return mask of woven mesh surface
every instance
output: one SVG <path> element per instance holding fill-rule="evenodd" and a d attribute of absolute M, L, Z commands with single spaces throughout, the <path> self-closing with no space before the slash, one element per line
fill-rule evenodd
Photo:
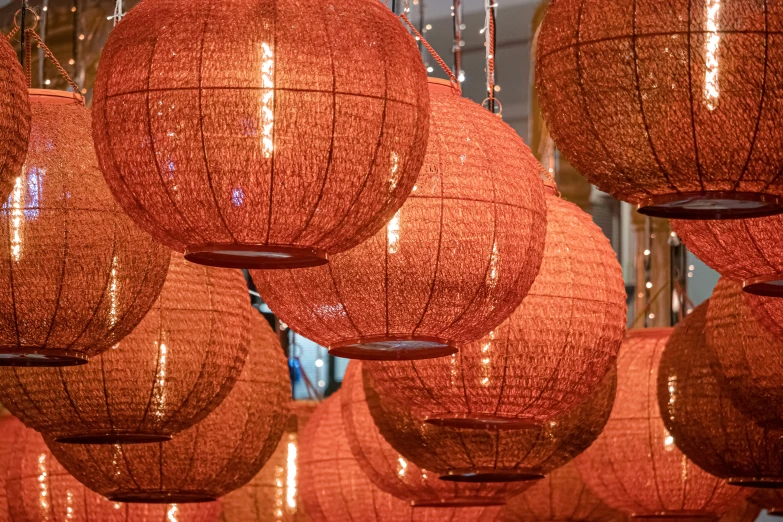
<path fill-rule="evenodd" d="M 279 443 L 289 415 L 290 383 L 285 357 L 270 327 L 259 314 L 254 314 L 252 324 L 253 332 L 247 361 L 237 382 L 223 402 L 203 420 L 191 428 L 174 436 L 171 441 L 151 444 L 80 445 L 56 443 L 47 438 L 47 443 L 56 457 L 68 471 L 89 488 L 113 500 L 140 501 L 157 503 L 213 500 L 243 486 L 254 477 L 270 457 Z"/>
<path fill-rule="evenodd" d="M 601 432 L 611 410 L 615 392 L 616 372 L 612 369 L 591 396 L 580 405 L 548 422 L 541 429 L 503 430 L 476 430 L 434 426 L 414 417 L 403 406 L 374 392 L 371 375 L 365 371 L 363 375 L 368 406 L 379 430 L 386 440 L 403 456 L 424 469 L 450 476 L 451 480 L 499 476 L 506 479 L 519 480 L 529 475 L 544 475 L 568 462 L 588 447 Z"/>
<path fill-rule="evenodd" d="M 658 401 L 664 424 L 671 434 L 677 447 L 697 465 L 713 475 L 747 485 L 783 486 L 783 463 L 780 458 L 783 453 L 783 433 L 762 428 L 734 407 L 729 390 L 724 390 L 712 369 L 717 363 L 714 352 L 707 344 L 705 332 L 708 308 L 708 302 L 698 307 L 675 328 L 662 355 L 658 375 Z"/>
<path fill-rule="evenodd" d="M 489 423 L 498 422 L 508 425 L 516 421 L 538 425 L 579 403 L 593 391 L 610 368 L 624 336 L 626 317 L 626 295 L 621 268 L 609 242 L 588 215 L 576 206 L 548 193 L 546 243 L 541 269 L 526 298 L 507 320 L 481 340 L 461 346 L 459 353 L 449 357 L 407 362 L 369 362 L 364 367 L 371 373 L 378 392 L 410 407 L 413 415 L 430 419 L 448 419 L 453 423 L 474 419 Z"/>
<path fill-rule="evenodd" d="M 618 370 L 617 395 L 610 417 L 603 432 L 588 450 L 578 457 L 575 461 L 587 485 L 609 506 L 631 515 L 645 517 L 664 515 L 671 517 L 714 518 L 742 500 L 748 491 L 734 487 L 700 469 L 678 449 L 662 421 L 657 399 L 658 367 L 663 350 L 672 330 L 667 328 L 631 330 L 621 348 L 617 363 Z"/>
<path fill-rule="evenodd" d="M 301 497 L 301 476 L 299 463 L 301 447 L 299 434 L 318 404 L 312 401 L 296 401 L 291 403 L 291 411 L 285 431 L 275 451 L 261 470 L 245 485 L 221 498 L 222 513 L 221 522 L 312 522 L 306 512 Z"/>
<path fill-rule="evenodd" d="M 239 271 L 205 267 L 187 262 L 181 255 L 174 253 L 169 272 L 159 298 L 137 328 L 123 340 L 84 366 L 68 368 L 0 368 L 0 401 L 28 426 L 55 438 L 103 439 L 107 443 L 169 436 L 192 426 L 210 413 L 230 391 L 243 368 L 251 338 L 250 327 L 254 312 L 249 305 L 245 280 Z M 270 328 L 257 328 L 257 350 L 278 351 L 278 343 Z"/>
<path fill-rule="evenodd" d="M 90 111 L 72 100 L 55 103 L 34 95 L 32 99 L 32 127 L 29 152 L 22 175 L 15 178 L 13 192 L 0 211 L 0 315 L 0 364 L 57 364 L 58 358 L 70 360 L 96 355 L 119 341 L 139 323 L 156 299 L 165 279 L 170 256 L 169 251 L 135 226 L 114 200 L 98 169 L 90 133 Z M 35 353 L 38 358 L 18 358 Z"/>
<path fill-rule="evenodd" d="M 620 512 L 608 507 L 586 486 L 575 464 L 570 463 L 552 472 L 543 479 L 535 483 L 528 491 L 511 499 L 504 508 L 502 518 L 503 522 L 624 522 L 628 518 Z"/>
<path fill-rule="evenodd" d="M 6 39 L 2 38 L 0 42 L 0 96 L 0 159 L 0 199 L 5 200 L 12 190 L 16 178 L 21 169 L 25 159 L 31 127 L 31 111 L 26 80 L 19 63 L 17 54 Z"/>
<path fill-rule="evenodd" d="M 743 293 L 744 301 L 751 309 L 753 318 L 775 336 L 783 337 L 783 300 L 776 297 L 766 297 Z"/>
<path fill-rule="evenodd" d="M 442 85 L 431 84 L 431 123 L 430 140 L 424 167 L 410 198 L 390 222 L 371 239 L 348 252 L 332 257 L 328 266 L 304 270 L 253 272 L 253 280 L 269 307 L 297 332 L 331 349 L 362 342 L 365 346 L 343 355 L 359 358 L 417 358 L 427 356 L 427 344 L 441 351 L 444 345 L 475 340 L 496 326 L 514 310 L 527 293 L 539 269 L 544 244 L 545 226 L 544 197 L 536 160 L 515 132 L 497 117 Z"/>
<path fill-rule="evenodd" d="M 60 465 L 50 452 L 40 434 L 26 428 L 18 421 L 10 417 L 0 422 L 0 446 L 8 446 L 7 474 L 3 474 L 5 487 L 1 488 L 9 494 L 8 510 L 0 506 L 0 521 L 9 522 L 215 522 L 219 520 L 220 507 L 217 502 L 194 505 L 169 505 L 127 504 L 111 502 L 83 486 Z"/>
<path fill-rule="evenodd" d="M 349 364 L 342 383 L 341 401 L 344 430 L 354 457 L 361 468 L 375 485 L 384 491 L 404 500 L 410 501 L 414 506 L 436 505 L 445 506 L 464 506 L 503 505 L 508 498 L 529 488 L 530 483 L 462 483 L 440 480 L 437 473 L 428 472 L 400 455 L 383 437 L 376 426 L 366 402 L 360 362 L 354 361 Z"/>
<path fill-rule="evenodd" d="M 783 130 L 777 123 L 783 77 L 780 29 L 783 25 L 783 14 L 777 1 L 653 1 L 640 3 L 626 0 L 595 2 L 567 0 L 552 3 L 541 28 L 537 51 L 537 82 L 544 119 L 558 147 L 585 177 L 602 190 L 630 203 L 642 203 L 647 197 L 686 192 L 732 191 L 783 194 L 783 151 L 778 145 L 783 137 Z M 692 209 L 708 214 L 715 211 L 708 202 L 697 202 Z"/>
<path fill-rule="evenodd" d="M 204 245 L 267 245 L 315 249 L 331 253 L 346 250 L 375 233 L 400 207 L 415 183 L 426 151 L 429 111 L 425 71 L 414 41 L 386 7 L 374 0 L 323 1 L 319 0 L 213 0 L 195 3 L 188 0 L 153 0 L 133 8 L 112 33 L 102 53 L 94 91 L 95 141 L 102 169 L 116 197 L 128 214 L 161 242 L 177 250 Z M 248 266 L 260 258 L 244 258 Z"/>
<path fill-rule="evenodd" d="M 783 429 L 783 341 L 767 330 L 754 319 L 753 312 L 744 300 L 740 285 L 722 277 L 716 286 L 708 308 L 706 333 L 708 345 L 715 350 L 718 362 L 716 373 L 723 383 L 729 387 L 734 405 L 759 423 L 769 428 Z"/>

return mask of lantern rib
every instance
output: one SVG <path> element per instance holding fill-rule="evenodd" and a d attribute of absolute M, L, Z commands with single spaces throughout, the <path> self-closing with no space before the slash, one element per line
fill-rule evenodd
<path fill-rule="evenodd" d="M 647 439 L 649 448 L 648 455 L 655 456 L 653 438 L 655 413 L 658 407 L 657 403 L 651 404 L 652 400 L 649 391 L 652 384 L 657 386 L 657 383 L 651 383 L 653 375 L 656 375 L 657 371 L 656 359 L 654 355 L 649 358 L 649 368 L 648 366 L 646 389 L 648 393 L 645 394 L 646 408 L 648 412 L 652 412 L 652 414 L 647 416 L 647 421 L 648 427 L 647 432 Z M 657 480 L 654 481 L 656 494 L 658 499 L 659 505 L 665 508 L 666 504 L 660 490 L 660 487 Z M 649 459 L 653 474 L 657 477 L 657 467 L 655 457 Z M 687 480 L 683 480 L 682 489 L 686 487 Z M 682 495 L 683 502 L 685 502 L 686 495 Z M 657 398 L 654 393 L 652 397 Z"/>
<path fill-rule="evenodd" d="M 778 270 L 771 262 L 764 252 L 759 246 L 757 241 L 755 235 L 751 233 L 747 220 L 738 220 L 746 230 L 747 238 L 749 238 L 751 243 L 759 256 L 770 269 L 774 273 L 778 272 Z M 719 237 L 711 227 L 709 229 L 716 239 Z"/>
<path fill-rule="evenodd" d="M 509 365 L 509 359 L 508 340 L 506 339 L 503 343 L 503 355 L 502 363 L 503 369 L 500 380 L 501 382 L 496 404 L 493 414 L 497 415 L 501 408 L 505 394 L 505 389 L 507 376 Z M 509 324 L 513 323 L 513 319 L 509 318 Z"/>
<path fill-rule="evenodd" d="M 114 419 L 111 413 L 108 391 L 106 384 L 105 373 L 105 361 L 101 356 L 100 360 L 101 366 L 101 374 L 103 381 L 102 387 L 107 416 L 111 430 L 114 430 Z M 62 385 L 64 390 L 68 396 L 68 400 L 77 416 L 84 426 L 85 424 L 80 413 L 68 390 L 67 383 L 62 370 L 59 371 Z"/>
<path fill-rule="evenodd" d="M 691 2 L 688 2 L 687 13 L 687 40 L 688 44 L 687 63 L 688 91 L 689 95 L 690 113 L 691 133 L 693 141 L 694 152 L 699 182 L 701 189 L 705 189 L 704 184 L 702 168 L 699 156 L 699 149 L 695 117 L 693 91 L 692 53 L 690 53 L 692 37 L 692 7 Z"/>
<path fill-rule="evenodd" d="M 64 288 L 65 275 L 68 261 L 68 248 L 69 236 L 67 228 L 63 234 L 63 250 L 59 282 L 57 285 L 58 290 L 52 315 L 46 337 L 44 339 L 41 344 L 41 348 L 48 348 L 48 342 L 56 323 L 56 319 L 59 312 L 63 288 Z M 67 208 L 67 202 L 65 204 Z"/>
<path fill-rule="evenodd" d="M 465 373 L 464 369 L 466 368 L 464 358 L 463 359 L 464 351 L 459 349 L 458 353 L 460 362 L 460 378 L 462 385 L 462 389 L 463 395 L 465 402 L 465 411 L 472 414 L 468 390 L 468 387 L 466 382 Z M 419 381 L 421 382 L 423 387 L 427 388 L 429 393 L 429 386 L 419 376 Z M 435 401 L 442 410 L 444 408 L 439 401 Z M 432 395 L 431 391 L 429 394 Z"/>
<path fill-rule="evenodd" d="M 334 290 L 341 305 L 345 312 L 346 317 L 351 325 L 356 331 L 358 336 L 362 337 L 364 334 L 358 327 L 354 321 L 346 305 L 345 306 L 346 302 L 343 298 L 341 292 L 334 275 L 331 264 L 327 264 L 328 270 L 330 278 L 332 281 Z M 325 325 L 327 324 L 323 320 L 319 318 Z M 314 314 L 317 316 L 319 314 Z M 300 292 L 301 295 L 301 289 Z"/>

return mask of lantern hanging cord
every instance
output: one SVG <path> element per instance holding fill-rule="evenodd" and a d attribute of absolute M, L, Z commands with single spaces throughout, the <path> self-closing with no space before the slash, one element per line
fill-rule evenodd
<path fill-rule="evenodd" d="M 408 25 L 412 32 L 419 40 L 433 58 L 448 76 L 454 89 L 461 94 L 461 90 L 458 79 L 448 65 L 424 38 L 410 21 L 407 16 L 407 6 L 406 9 L 400 16 L 404 22 Z"/>

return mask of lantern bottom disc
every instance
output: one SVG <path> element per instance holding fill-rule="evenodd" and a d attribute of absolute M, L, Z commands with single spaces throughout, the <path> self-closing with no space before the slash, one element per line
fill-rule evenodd
<path fill-rule="evenodd" d="M 764 477 L 742 478 L 730 478 L 726 481 L 731 485 L 734 485 L 753 488 L 770 489 L 778 489 L 783 488 L 783 476 L 777 477 Z"/>
<path fill-rule="evenodd" d="M 214 267 L 248 269 L 287 269 L 313 267 L 326 264 L 328 260 L 326 253 L 314 249 L 275 245 L 264 245 L 232 244 L 212 244 L 189 246 L 185 249 L 184 256 L 187 260 L 195 263 Z"/>
<path fill-rule="evenodd" d="M 389 361 L 417 360 L 434 358 L 452 355 L 459 350 L 448 340 L 425 336 L 404 336 L 384 335 L 353 339 L 332 345 L 328 349 L 330 355 L 351 359 L 366 360 Z"/>
<path fill-rule="evenodd" d="M 533 481 L 543 479 L 544 475 L 532 469 L 518 468 L 490 468 L 484 469 L 480 468 L 478 469 L 459 469 L 451 470 L 445 475 L 438 477 L 442 480 L 456 482 L 483 483 L 512 482 L 518 482 Z"/>
<path fill-rule="evenodd" d="M 87 356 L 80 352 L 70 351 L 58 349 L 45 349 L 23 348 L 16 346 L 2 346 L 0 349 L 0 366 L 29 367 L 61 367 L 82 365 L 88 362 Z"/>
<path fill-rule="evenodd" d="M 197 503 L 212 502 L 218 500 L 215 496 L 204 492 L 188 491 L 134 491 L 126 492 L 118 491 L 107 497 L 113 502 L 136 503 L 163 504 L 176 504 Z"/>
<path fill-rule="evenodd" d="M 429 416 L 425 419 L 427 423 L 439 426 L 455 428 L 472 429 L 503 430 L 511 430 L 538 429 L 542 427 L 542 423 L 530 418 L 525 418 L 505 417 L 492 415 L 470 414 L 444 414 Z"/>
<path fill-rule="evenodd" d="M 773 274 L 758 277 L 744 281 L 743 284 L 743 290 L 748 293 L 760 296 L 769 297 L 783 297 L 783 274 Z"/>
<path fill-rule="evenodd" d="M 783 198 L 777 195 L 754 193 L 726 191 L 702 191 L 700 192 L 684 192 L 654 196 L 643 199 L 638 205 L 638 212 L 645 215 L 656 217 L 702 220 L 710 220 L 733 219 L 770 216 L 783 213 Z"/>
<path fill-rule="evenodd" d="M 414 501 L 410 503 L 414 507 L 433 507 L 437 508 L 440 507 L 444 508 L 457 507 L 480 507 L 501 506 L 507 503 L 506 497 L 456 497 L 442 500 L 420 501 Z"/>
<path fill-rule="evenodd" d="M 59 437 L 55 437 L 55 441 L 59 443 L 70 444 L 138 444 L 160 442 L 165 442 L 171 440 L 172 435 L 161 434 L 114 431 L 115 432 L 94 433 L 90 433 L 78 435 L 71 435 Z"/>

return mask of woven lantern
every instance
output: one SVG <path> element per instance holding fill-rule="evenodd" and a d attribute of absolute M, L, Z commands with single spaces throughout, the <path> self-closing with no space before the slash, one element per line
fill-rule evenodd
<path fill-rule="evenodd" d="M 777 7 L 761 1 L 731 3 L 709 0 L 681 2 L 616 0 L 586 4 L 583 0 L 552 1 L 540 31 L 537 50 L 537 86 L 544 119 L 558 147 L 588 181 L 619 199 L 639 205 L 645 215 L 694 219 L 714 219 L 771 215 L 783 211 L 783 176 L 783 153 L 778 145 L 783 138 L 775 103 L 783 82 L 783 55 L 775 51 L 783 13 Z"/>
<path fill-rule="evenodd" d="M 587 487 L 575 465 L 571 462 L 549 474 L 543 479 L 535 483 L 528 491 L 511 499 L 503 510 L 502 522 L 622 522 L 628 520 L 624 514 L 607 506 Z"/>
<path fill-rule="evenodd" d="M 615 393 L 616 371 L 612 369 L 592 395 L 581 404 L 547 422 L 542 428 L 511 430 L 479 430 L 437 426 L 412 416 L 405 406 L 376 394 L 370 374 L 364 371 L 365 394 L 372 416 L 383 437 L 406 459 L 429 471 L 440 474 L 442 479 L 460 482 L 511 482 L 535 480 L 570 461 L 589 446 L 600 433 L 611 411 Z"/>
<path fill-rule="evenodd" d="M 374 0 L 229 0 L 218 2 L 193 2 L 189 0 L 146 0 L 128 13 L 109 37 L 101 57 L 94 90 L 95 142 L 102 170 L 114 194 L 127 213 L 158 240 L 199 263 L 238 268 L 288 268 L 325 264 L 327 254 L 345 251 L 371 236 L 393 216 L 411 191 L 422 166 L 427 145 L 429 112 L 426 73 L 414 41 L 387 7 Z"/>
<path fill-rule="evenodd" d="M 332 257 L 328 266 L 307 270 L 252 272 L 253 280 L 268 306 L 296 332 L 328 348 L 332 355 L 362 359 L 417 359 L 442 356 L 456 352 L 455 345 L 476 340 L 508 317 L 526 295 L 538 271 L 544 244 L 545 207 L 538 163 L 522 141 L 508 125 L 478 105 L 461 97 L 443 80 L 430 80 L 432 115 L 429 147 L 424 167 L 411 196 L 386 227 L 369 240 L 346 253 Z"/>
<path fill-rule="evenodd" d="M 698 307 L 676 327 L 661 358 L 658 376 L 658 399 L 664 423 L 678 448 L 700 468 L 733 484 L 754 487 L 783 487 L 783 433 L 762 428 L 735 408 L 731 400 L 730 393 L 722 388 L 712 369 L 717 363 L 714 352 L 707 346 L 705 330 L 708 310 L 708 302 Z"/>
<path fill-rule="evenodd" d="M 31 90 L 32 129 L 25 168 L 14 178 L 14 189 L 0 218 L 0 365 L 55 366 L 80 364 L 117 343 L 139 323 L 157 298 L 166 276 L 170 253 L 135 226 L 114 200 L 98 170 L 90 134 L 90 111 L 67 92 Z"/>
<path fill-rule="evenodd" d="M 383 491 L 373 484 L 353 457 L 342 423 L 340 392 L 326 399 L 315 412 L 304 429 L 301 439 L 301 452 L 300 463 L 302 496 L 307 512 L 314 522 L 350 521 L 373 522 L 492 522 L 498 515 L 500 507 L 412 507 L 410 502 L 399 499 Z"/>
<path fill-rule="evenodd" d="M 10 417 L 0 425 L 0 446 L 8 445 L 7 473 L 3 475 L 4 490 L 8 495 L 8 509 L 4 511 L 0 505 L 0 520 L 12 522 L 48 522 L 52 521 L 87 522 L 215 522 L 219 520 L 220 507 L 218 503 L 195 505 L 171 505 L 123 504 L 110 501 L 91 491 L 82 485 L 61 466 L 48 449 L 41 435 L 25 427 L 18 421 Z"/>
<path fill-rule="evenodd" d="M 257 338 L 251 345 L 247 361 L 236 384 L 222 403 L 203 420 L 191 428 L 174 436 L 171 441 L 149 444 L 81 445 L 57 443 L 48 438 L 47 443 L 56 457 L 68 471 L 89 488 L 112 500 L 121 502 L 182 503 L 211 501 L 243 486 L 257 474 L 272 454 L 280 441 L 289 415 L 290 387 L 287 364 L 281 349 L 271 350 Z M 262 323 L 263 319 L 257 313 L 253 322 Z M 253 331 L 261 329 L 257 324 Z"/>
<path fill-rule="evenodd" d="M 744 300 L 740 285 L 725 278 L 721 278 L 715 288 L 708 308 L 706 332 L 707 342 L 717 356 L 716 374 L 722 384 L 728 386 L 734 406 L 763 426 L 772 429 L 783 429 L 783 340 L 767 330 L 754 317 L 752 310 Z"/>
<path fill-rule="evenodd" d="M 638 518 L 687 519 L 710 519 L 719 516 L 745 497 L 747 490 L 729 485 L 723 480 L 709 474 L 701 469 L 677 448 L 671 435 L 664 426 L 658 406 L 657 395 L 658 365 L 664 348 L 671 333 L 671 328 L 631 330 L 622 346 L 617 363 L 617 396 L 609 419 L 604 430 L 591 447 L 575 460 L 587 486 L 610 507 Z"/>
<path fill-rule="evenodd" d="M 31 127 L 31 110 L 26 81 L 16 53 L 6 38 L 0 38 L 0 159 L 0 197 L 4 202 L 12 190 L 23 165 L 28 147 L 28 143 Z"/>
<path fill-rule="evenodd" d="M 241 488 L 232 492 L 221 498 L 222 514 L 221 522 L 311 522 L 311 518 L 307 515 L 301 501 L 299 462 L 300 449 L 299 434 L 317 405 L 314 401 L 296 401 L 292 403 L 291 411 L 285 431 L 275 451 L 264 466 L 253 479 Z"/>
<path fill-rule="evenodd" d="M 626 295 L 621 268 L 609 242 L 588 214 L 548 190 L 546 246 L 540 272 L 524 301 L 505 322 L 480 340 L 461 346 L 459 355 L 422 361 L 369 363 L 364 366 L 371 373 L 378 392 L 410 407 L 413 415 L 437 424 L 477 428 L 487 427 L 508 428 L 540 427 L 544 422 L 584 400 L 598 385 L 613 363 L 625 332 L 626 314 Z"/>
<path fill-rule="evenodd" d="M 256 351 L 272 357 L 280 351 L 279 342 L 267 323 L 258 317 L 253 324 L 254 336 L 250 334 L 251 322 L 258 314 L 250 307 L 245 280 L 240 272 L 194 265 L 175 253 L 172 257 L 168 277 L 159 298 L 145 318 L 130 335 L 85 366 L 61 369 L 41 368 L 0 368 L 0 401 L 26 425 L 62 442 L 111 444 L 168 440 L 172 435 L 192 426 L 209 414 L 230 391 L 241 371 L 252 339 Z"/>
<path fill-rule="evenodd" d="M 529 488 L 529 483 L 463 483 L 441 480 L 436 473 L 430 473 L 403 457 L 385 440 L 376 426 L 367 404 L 362 377 L 361 363 L 354 361 L 348 365 L 342 384 L 342 407 L 343 425 L 352 453 L 360 467 L 375 485 L 386 492 L 410 502 L 414 506 L 456 507 L 465 506 L 497 506 L 505 504 L 507 499 Z"/>

